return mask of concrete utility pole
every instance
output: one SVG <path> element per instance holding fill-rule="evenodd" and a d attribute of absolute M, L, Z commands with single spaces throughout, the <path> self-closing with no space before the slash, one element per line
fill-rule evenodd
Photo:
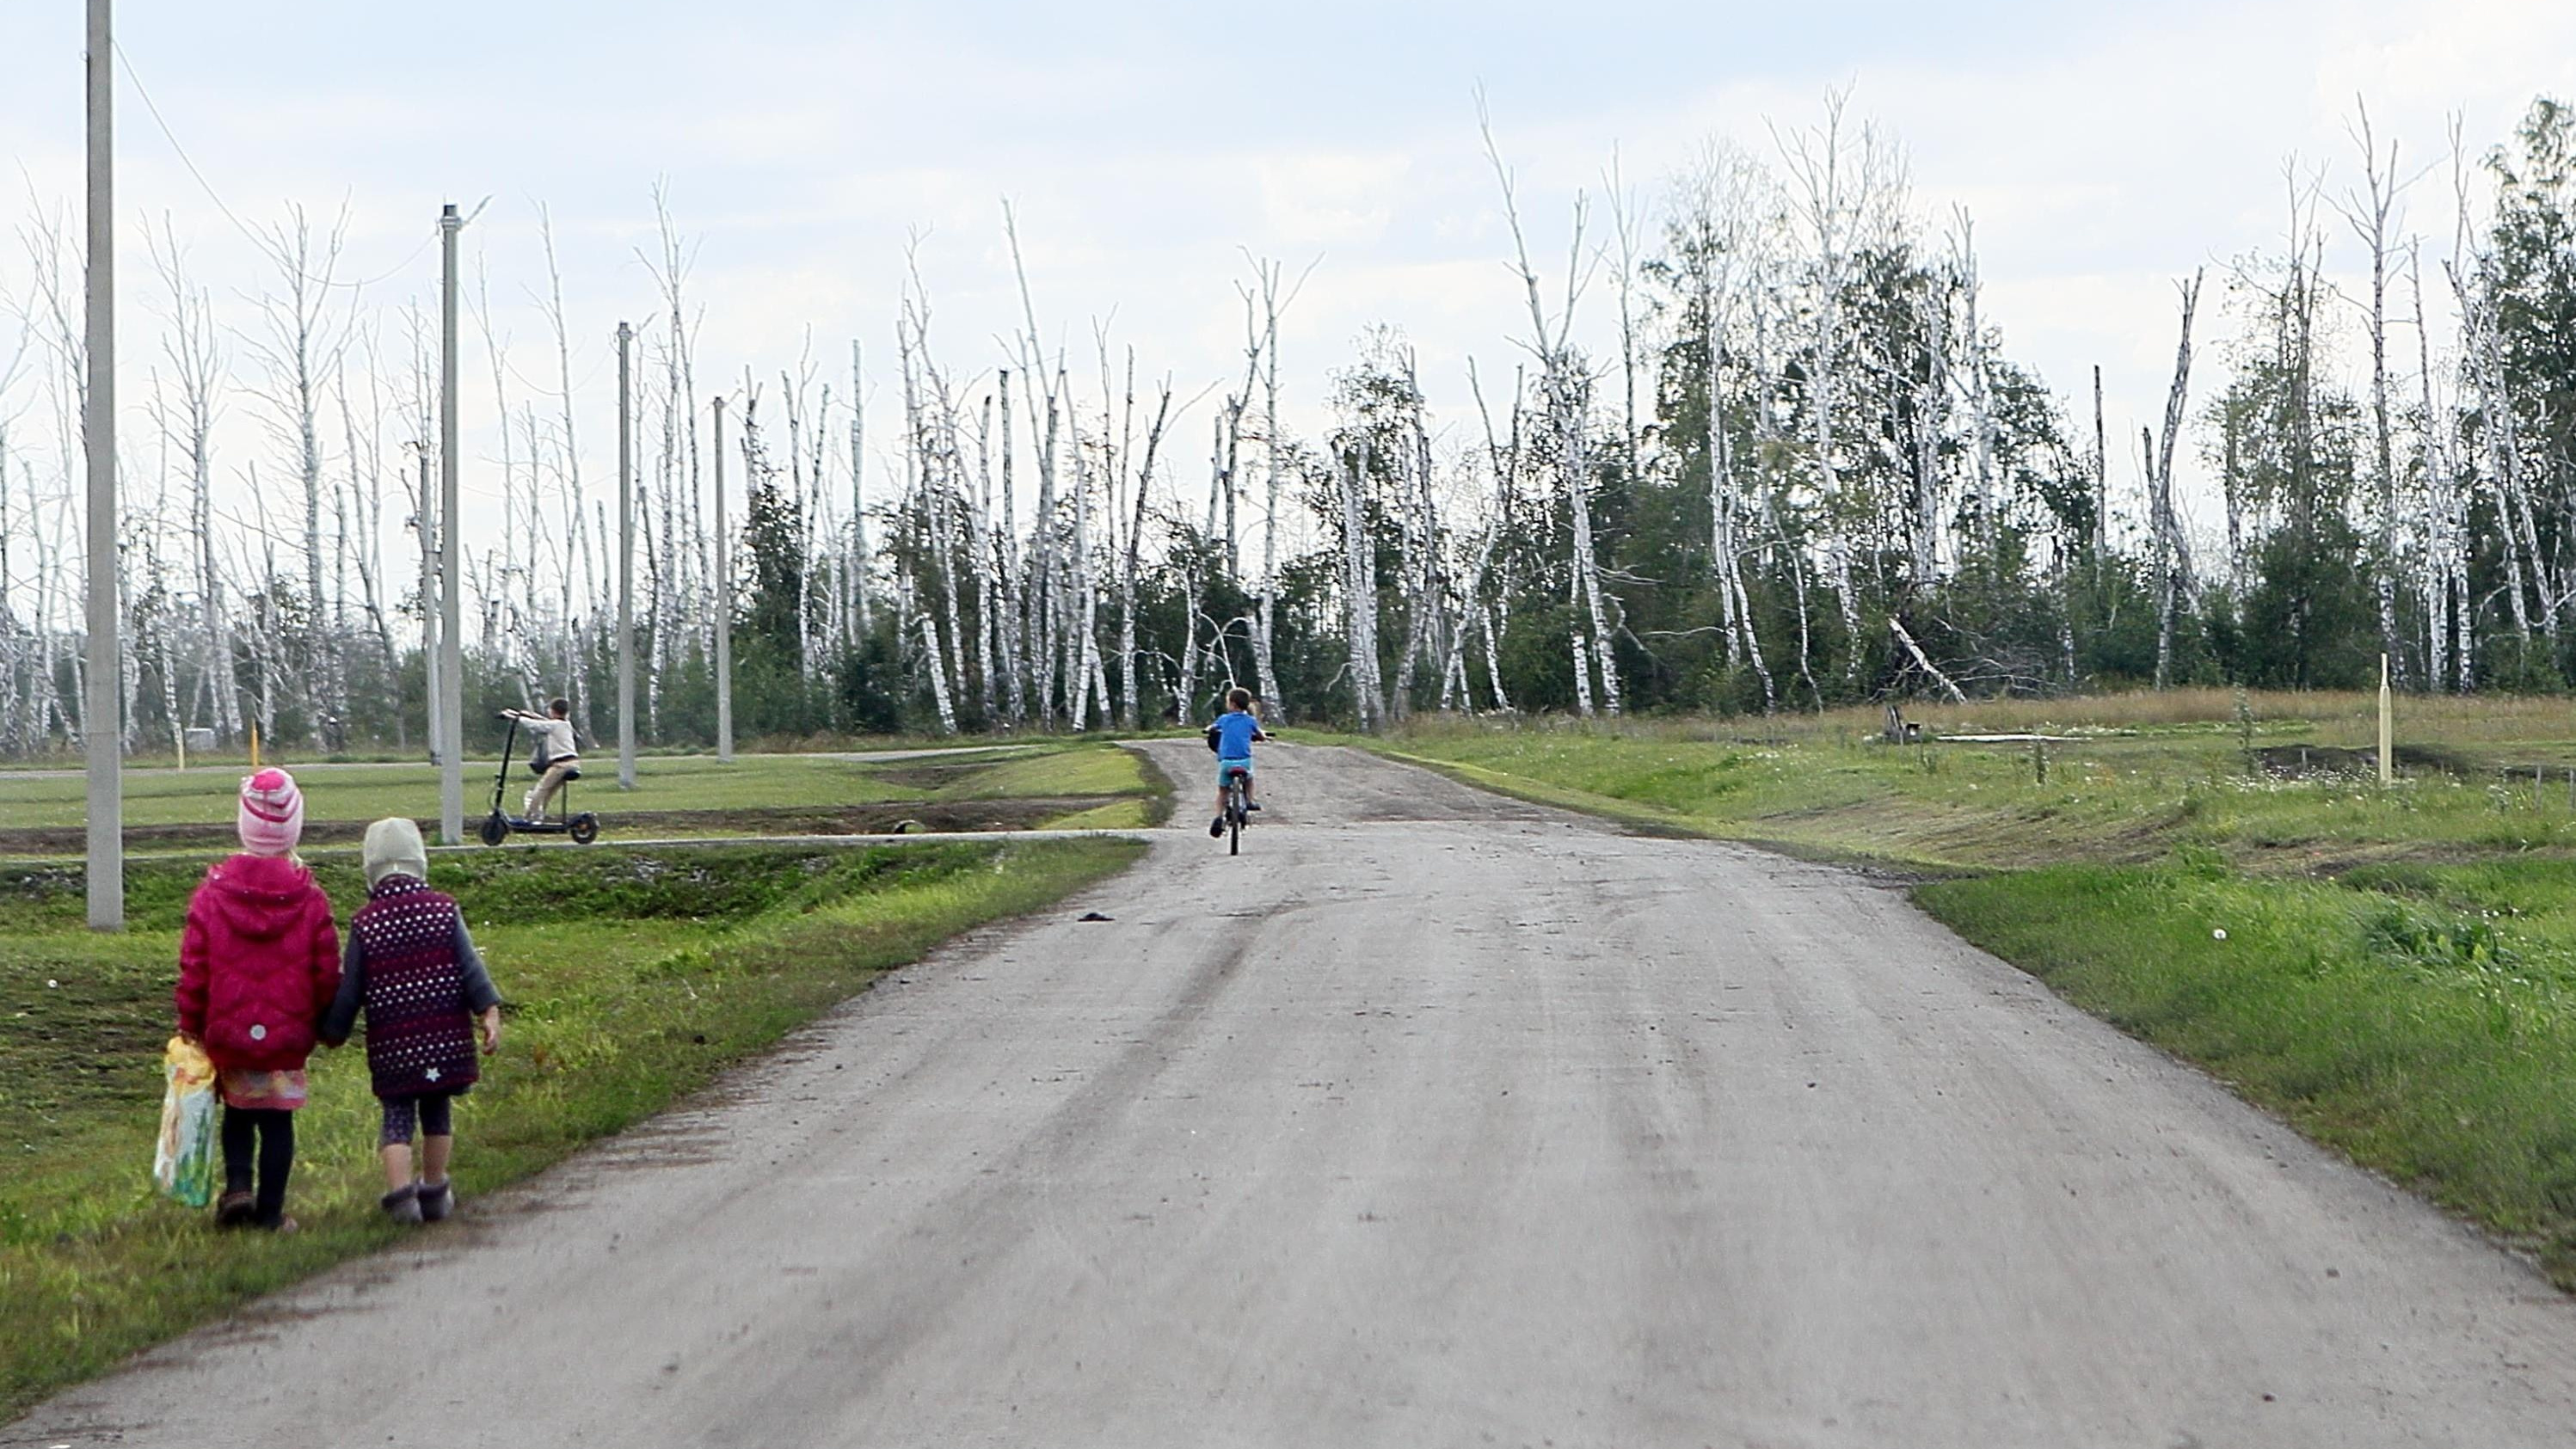
<path fill-rule="evenodd" d="M 112 66 L 110 0 L 88 0 L 85 62 L 88 140 L 86 347 L 87 380 L 83 418 L 88 514 L 86 677 L 82 721 L 87 763 L 87 897 L 89 926 L 96 931 L 121 931 L 124 925 L 121 753 L 121 682 L 114 365 Z"/>
<path fill-rule="evenodd" d="M 418 505 L 414 520 L 419 533 L 421 548 L 420 588 L 423 655 L 425 675 L 425 727 L 429 760 L 435 765 L 445 757 L 443 737 L 443 700 L 439 662 L 438 592 L 436 543 L 438 532 L 435 517 L 432 448 L 426 438 L 417 444 L 419 472 Z"/>
<path fill-rule="evenodd" d="M 439 558 L 440 570 L 439 699 L 441 831 L 444 844 L 465 844 L 463 812 L 460 508 L 458 461 L 458 239 L 463 223 L 454 204 L 446 204 L 441 217 L 442 263 Z"/>
<path fill-rule="evenodd" d="M 734 755 L 730 629 L 733 621 L 732 566 L 725 482 L 725 399 L 719 395 L 713 402 L 716 606 L 714 658 L 716 663 L 717 752 L 719 763 L 733 763 Z"/>
<path fill-rule="evenodd" d="M 633 514 L 634 477 L 632 435 L 631 349 L 632 331 L 628 323 L 621 321 L 617 330 L 619 396 L 619 508 L 618 601 L 619 787 L 630 791 L 636 785 L 635 682 L 633 651 Z"/>

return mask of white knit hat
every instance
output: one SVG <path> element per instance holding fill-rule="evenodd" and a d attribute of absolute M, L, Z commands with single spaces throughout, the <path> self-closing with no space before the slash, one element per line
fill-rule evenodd
<path fill-rule="evenodd" d="M 392 817 L 372 823 L 365 833 L 362 854 L 364 872 L 369 887 L 373 888 L 389 875 L 405 875 L 425 882 L 427 873 L 425 845 L 415 822 L 407 817 Z"/>

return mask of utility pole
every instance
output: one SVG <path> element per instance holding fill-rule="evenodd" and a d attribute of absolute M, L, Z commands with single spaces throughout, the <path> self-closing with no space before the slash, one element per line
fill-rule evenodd
<path fill-rule="evenodd" d="M 86 672 L 82 722 L 87 764 L 87 897 L 89 926 L 97 931 L 122 931 L 125 916 L 122 848 L 121 687 L 114 367 L 112 51 L 109 0 L 88 0 L 85 62 L 87 113 L 87 196 L 86 385 L 83 428 L 87 482 L 87 538 L 88 548 Z"/>
<path fill-rule="evenodd" d="M 440 500 L 438 545 L 441 575 L 439 656 L 440 784 L 442 841 L 449 845 L 465 844 L 463 822 L 460 507 L 458 461 L 458 239 L 463 223 L 453 203 L 445 205 L 440 222 L 442 247 L 441 398 L 439 452 Z"/>
<path fill-rule="evenodd" d="M 720 395 L 713 402 L 716 605 L 714 657 L 716 677 L 717 749 L 719 763 L 734 762 L 734 739 L 730 631 L 734 616 L 733 576 L 725 481 L 725 399 Z"/>
<path fill-rule="evenodd" d="M 621 320 L 617 330 L 619 397 L 619 510 L 618 599 L 619 788 L 631 791 L 636 785 L 635 682 L 633 651 L 633 499 L 635 486 L 632 449 L 631 326 Z"/>
<path fill-rule="evenodd" d="M 418 503 L 414 520 L 418 530 L 421 549 L 420 586 L 425 693 L 425 729 L 429 759 L 435 765 L 444 759 L 444 718 L 439 657 L 437 538 L 432 471 L 432 448 L 426 438 L 417 443 L 419 472 Z"/>

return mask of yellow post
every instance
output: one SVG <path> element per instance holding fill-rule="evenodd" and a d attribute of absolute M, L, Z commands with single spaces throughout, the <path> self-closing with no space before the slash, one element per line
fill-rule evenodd
<path fill-rule="evenodd" d="M 258 726 L 254 723 L 249 726 L 250 767 L 255 773 L 260 767 L 260 752 Z"/>
<path fill-rule="evenodd" d="M 2378 742 L 2378 778 L 2383 787 L 2393 781 L 2393 734 L 2392 695 L 2389 681 L 2390 673 L 2388 655 L 2383 652 L 2381 678 L 2378 696 L 2379 715 Z"/>
<path fill-rule="evenodd" d="M 182 726 L 174 730 L 177 748 L 177 771 L 183 773 L 186 768 L 186 728 Z"/>

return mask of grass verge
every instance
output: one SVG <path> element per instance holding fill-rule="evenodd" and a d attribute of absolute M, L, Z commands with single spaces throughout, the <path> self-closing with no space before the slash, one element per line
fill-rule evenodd
<path fill-rule="evenodd" d="M 457 1180 L 469 1199 L 534 1172 L 661 1109 L 959 931 L 1043 906 L 1127 867 L 1144 847 L 1101 840 L 853 849 L 742 848 L 647 852 L 598 849 L 441 858 L 433 872 L 464 904 L 511 1007 L 508 1040 L 483 1081 L 459 1106 Z M 214 1234 L 206 1217 L 154 1198 L 147 1177 L 180 916 L 200 865 L 138 861 L 130 873 L 132 931 L 109 938 L 84 932 L 78 871 L 23 867 L 0 875 L 0 1201 L 0 1423 L 48 1393 L 308 1274 L 384 1244 L 394 1235 L 375 1213 L 374 1110 L 361 1049 L 315 1055 L 312 1105 L 298 1115 L 298 1162 L 289 1203 L 305 1230 L 294 1236 Z M 352 862 L 319 861 L 316 871 L 344 914 L 361 896 Z"/>

